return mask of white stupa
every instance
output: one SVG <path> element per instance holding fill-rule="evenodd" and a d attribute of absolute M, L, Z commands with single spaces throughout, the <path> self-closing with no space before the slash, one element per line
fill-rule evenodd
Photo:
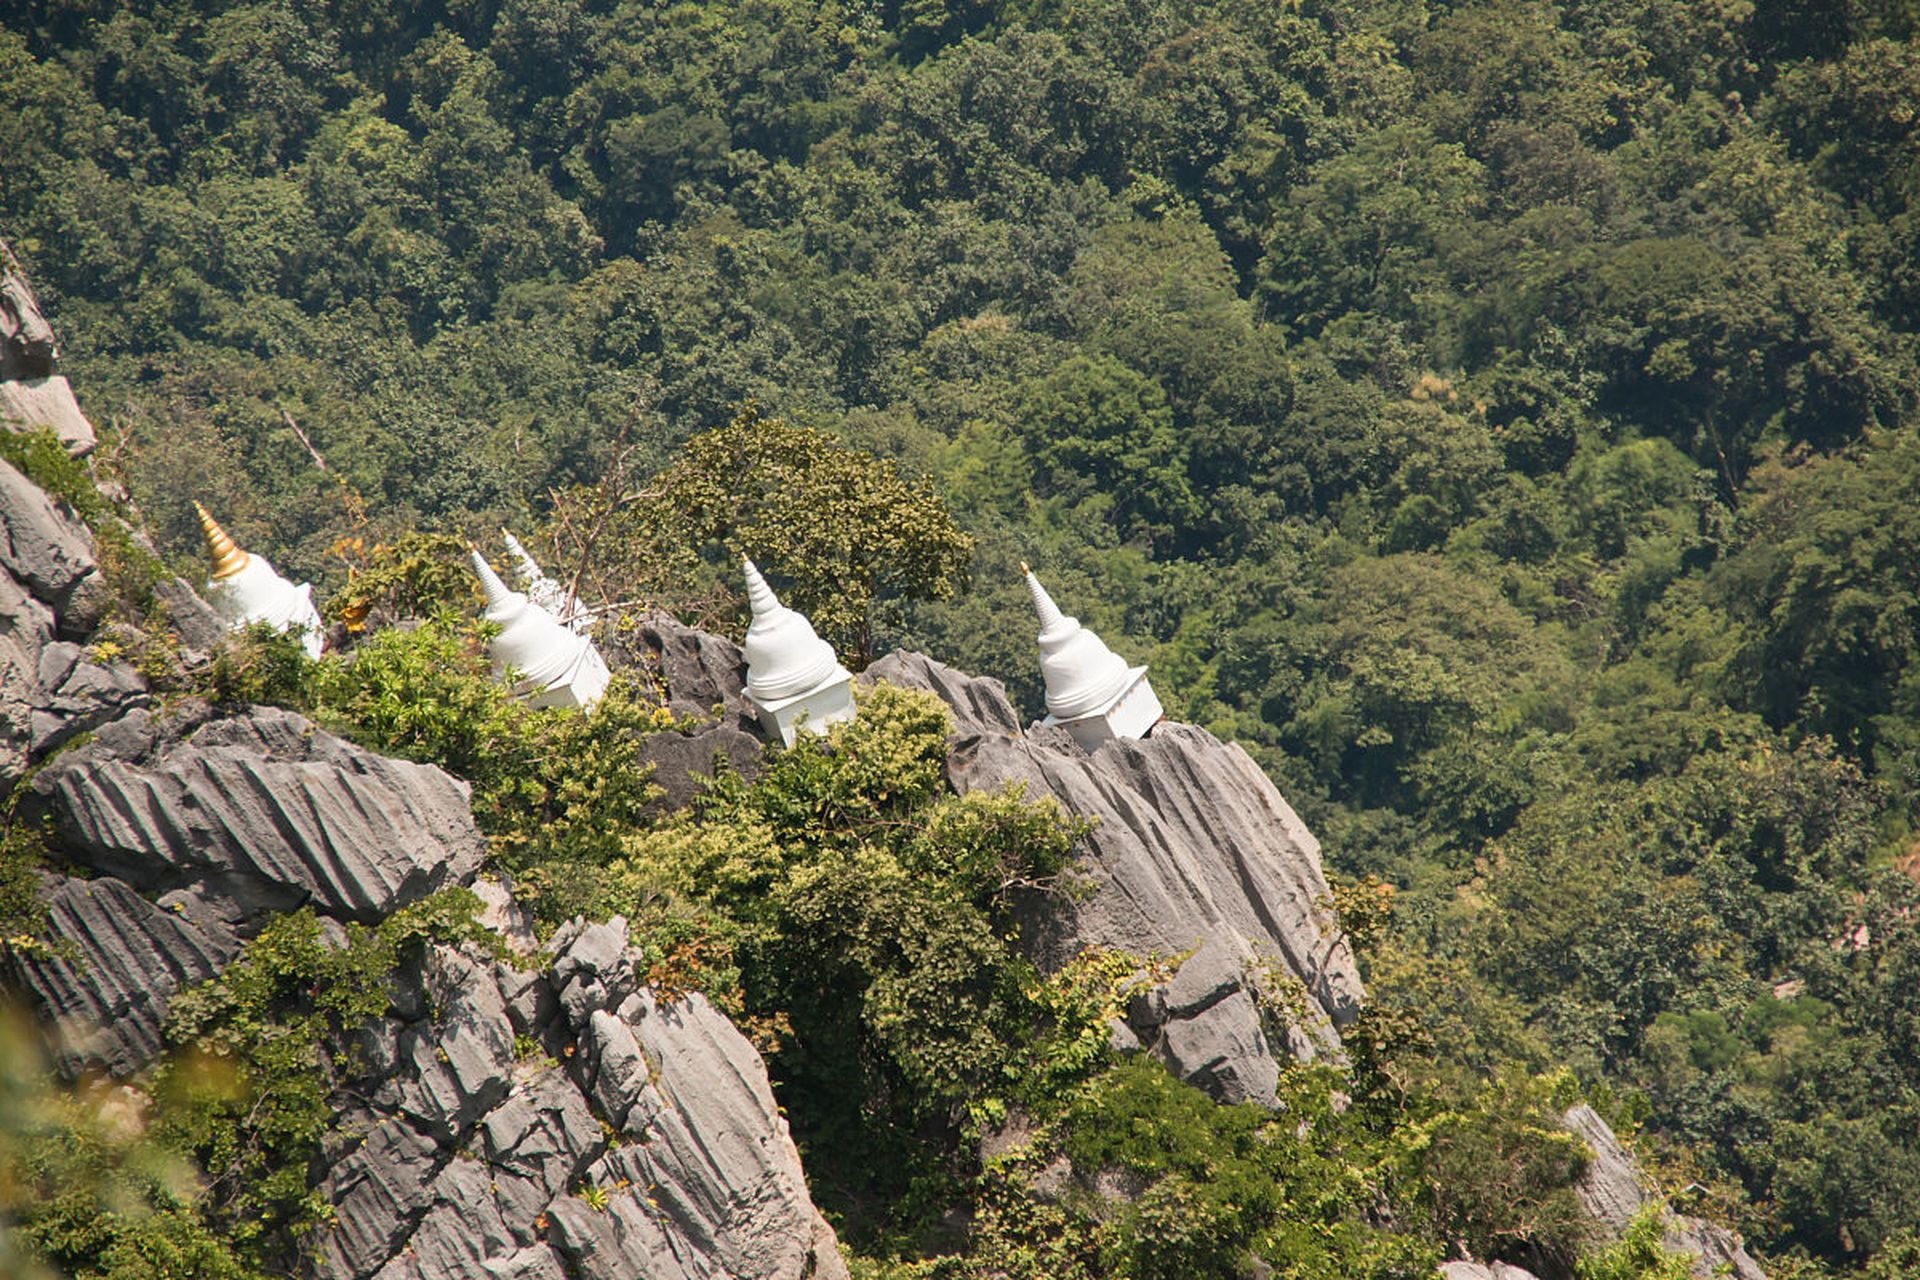
<path fill-rule="evenodd" d="M 777 733 L 786 746 L 792 747 L 800 724 L 816 734 L 824 734 L 829 725 L 855 716 L 850 673 L 840 664 L 831 646 L 818 637 L 807 618 L 781 604 L 752 560 L 742 558 L 753 620 L 743 643 L 748 667 L 747 693 L 768 733 Z"/>
<path fill-rule="evenodd" d="M 584 634 L 590 627 L 591 619 L 583 616 L 574 597 L 558 582 L 547 576 L 510 531 L 502 529 L 503 539 L 516 568 L 523 589 L 529 600 L 545 609 L 575 632 Z"/>
<path fill-rule="evenodd" d="M 311 658 L 318 658 L 324 649 L 325 634 L 308 582 L 296 586 L 279 574 L 264 556 L 240 549 L 200 503 L 195 501 L 212 564 L 206 600 L 234 631 L 259 622 L 285 633 L 299 627 L 302 646 Z"/>
<path fill-rule="evenodd" d="M 487 596 L 486 619 L 501 626 L 489 649 L 495 675 L 504 678 L 511 670 L 521 677 L 513 693 L 539 707 L 590 707 L 602 696 L 611 676 L 604 660 L 588 637 L 574 634 L 550 612 L 520 592 L 510 590 L 476 549 L 470 552 L 473 566 Z"/>
<path fill-rule="evenodd" d="M 1115 738 L 1143 738 L 1163 718 L 1164 710 L 1146 677 L 1147 666 L 1130 667 L 1095 634 L 1072 617 L 1064 616 L 1028 566 L 1021 565 L 1041 626 L 1039 641 L 1048 715 L 1042 723 L 1063 725 L 1088 752 Z"/>

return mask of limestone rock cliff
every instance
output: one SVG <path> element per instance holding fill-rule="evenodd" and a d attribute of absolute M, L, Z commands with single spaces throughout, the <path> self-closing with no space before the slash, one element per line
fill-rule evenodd
<path fill-rule="evenodd" d="M 702 997 L 663 998 L 645 985 L 622 921 L 567 926 L 527 962 L 509 965 L 471 948 L 434 947 L 392 984 L 393 1009 L 328 1058 L 343 1116 L 314 1169 L 335 1216 L 319 1237 L 314 1271 L 327 1280 L 583 1280 L 642 1275 L 688 1280 L 838 1280 L 846 1274 L 831 1230 L 812 1205 L 796 1152 L 755 1048 Z M 18 798 L 24 814 L 52 822 L 63 872 L 42 877 L 53 949 L 12 954 L 6 979 L 37 1006 L 61 1070 L 134 1077 L 163 1050 L 167 1003 L 182 989 L 215 976 L 274 913 L 307 906 L 337 935 L 342 921 L 374 921 L 445 886 L 474 885 L 489 899 L 494 922 L 524 950 L 533 944 L 505 888 L 475 880 L 485 850 L 462 783 L 434 767 L 378 756 L 283 710 L 160 703 L 139 674 L 81 644 L 99 622 L 99 572 L 86 526 L 25 478 L 0 467 L 0 787 L 10 791 L 38 764 Z M 1317 842 L 1245 752 L 1185 724 L 1086 753 L 1064 730 L 1022 726 L 1001 685 L 904 652 L 882 659 L 866 675 L 932 691 L 953 711 L 947 778 L 958 793 L 1016 784 L 1096 823 L 1079 852 L 1089 894 L 1028 903 L 1024 934 L 1037 962 L 1052 968 L 1090 944 L 1182 960 L 1169 979 L 1136 999 L 1114 1036 L 1224 1100 L 1272 1101 L 1279 1055 L 1328 1053 L 1364 995 L 1352 958 L 1329 917 Z M 715 716 L 698 731 L 649 742 L 669 806 L 687 803 L 719 759 L 750 775 L 764 750 L 741 692 L 745 664 L 729 642 L 655 617 L 626 660 L 651 674 L 677 711 Z M 1617 1228 L 1649 1200 L 1636 1169 L 1596 1115 L 1579 1108 L 1567 1120 L 1597 1153 L 1583 1193 L 1595 1215 Z M 1727 1232 L 1674 1214 L 1668 1242 L 1743 1280 L 1765 1280 Z M 1528 1280 L 1516 1267 L 1449 1263 L 1446 1280 Z M 175 617 L 199 619 L 205 607 L 180 582 L 166 584 Z"/>
<path fill-rule="evenodd" d="M 12 467 L 0 461 L 0 794 L 32 762 L 76 732 L 94 727 L 144 694 L 144 683 L 126 669 L 110 671 L 83 661 L 80 649 L 67 641 L 86 637 L 98 623 L 104 590 L 88 533 L 77 517 Z"/>
<path fill-rule="evenodd" d="M 1113 741 L 1090 755 L 1062 729 L 1035 726 L 1024 732 L 1000 682 L 965 675 L 921 655 L 895 652 L 872 665 L 865 677 L 930 690 L 946 701 L 955 719 L 947 764 L 950 783 L 961 793 L 1019 783 L 1030 797 L 1053 796 L 1069 813 L 1096 820 L 1079 862 L 1094 891 L 1072 902 L 1034 902 L 1026 929 L 1038 963 L 1055 968 L 1087 945 L 1109 946 L 1144 956 L 1186 957 L 1171 981 L 1136 1000 L 1117 1036 L 1137 1043 L 1221 1100 L 1272 1101 L 1279 1051 L 1307 1057 L 1335 1048 L 1334 1028 L 1355 1016 L 1364 992 L 1351 952 L 1332 922 L 1317 841 L 1246 752 L 1191 725 L 1163 724 L 1147 739 Z M 1281 1027 L 1288 1043 L 1271 1044 L 1268 1030 Z"/>
<path fill-rule="evenodd" d="M 33 790 L 51 812 L 69 858 L 151 893 L 185 893 L 232 926 L 244 928 L 264 915 L 310 904 L 331 917 L 373 922 L 438 889 L 470 879 L 482 860 L 484 845 L 469 808 L 468 787 L 437 768 L 378 756 L 317 729 L 295 713 L 257 706 L 237 715 L 208 718 L 188 707 L 162 719 L 146 714 L 120 722 L 119 731 L 62 754 L 34 777 Z"/>
<path fill-rule="evenodd" d="M 130 1076 L 162 1050 L 164 1018 L 168 1002 L 180 989 L 213 978 L 236 953 L 240 942 L 232 930 L 215 921 L 189 918 L 166 899 L 151 901 L 111 876 L 91 880 L 49 876 L 43 896 L 49 910 L 49 935 L 63 946 L 46 954 L 26 953 L 14 959 L 16 983 L 38 1000 L 49 1028 L 56 1064 L 70 1077 L 96 1066 L 116 1076 Z"/>
<path fill-rule="evenodd" d="M 954 718 L 947 768 L 949 784 L 960 793 L 1019 783 L 1032 798 L 1053 797 L 1071 814 L 1096 820 L 1079 859 L 1092 891 L 1070 903 L 1051 896 L 1028 903 L 1022 931 L 1037 963 L 1054 969 L 1088 946 L 1115 947 L 1144 957 L 1183 958 L 1172 979 L 1137 999 L 1113 1034 L 1124 1047 L 1145 1050 L 1222 1101 L 1273 1101 L 1280 1052 L 1306 1057 L 1335 1048 L 1334 1029 L 1354 1016 L 1365 993 L 1351 954 L 1324 905 L 1328 891 L 1316 840 L 1245 751 L 1190 725 L 1164 725 L 1147 740 L 1113 742 L 1090 756 L 1063 730 L 1036 726 L 1026 731 L 999 681 L 967 675 L 921 655 L 901 651 L 880 659 L 861 678 L 928 690 L 946 702 Z M 669 793 L 691 794 L 678 780 L 711 772 L 716 753 L 750 773 L 754 751 L 742 760 L 744 664 L 737 646 L 660 616 L 649 620 L 638 659 L 661 681 L 673 706 L 700 713 L 719 712 L 719 723 L 673 745 Z M 1271 1028 L 1281 1028 L 1286 1044 L 1272 1044 Z"/>
<path fill-rule="evenodd" d="M 815 1209 L 757 1051 L 700 996 L 666 1001 L 642 985 L 620 921 L 562 930 L 550 953 L 518 967 L 442 946 L 392 986 L 394 1011 L 328 1058 L 329 1080 L 344 1111 L 315 1173 L 336 1214 L 318 1243 L 318 1275 L 351 1280 L 601 1280 L 640 1275 L 706 1280 L 841 1280 L 846 1274 L 831 1230 Z M 35 1006 L 61 1071 L 134 1077 L 163 1050 L 167 1005 L 181 989 L 215 976 L 273 913 L 309 906 L 335 937 L 341 921 L 373 921 L 444 886 L 472 883 L 484 852 L 463 784 L 435 767 L 382 757 L 328 734 L 291 712 L 259 707 L 224 714 L 194 702 L 162 706 L 130 667 L 95 660 L 80 643 L 97 623 L 88 592 L 97 572 L 87 529 L 28 480 L 0 467 L 0 790 L 15 791 L 25 819 L 50 819 L 64 873 L 42 876 L 50 948 L 9 952 L 7 985 Z M 185 583 L 167 584 L 176 619 L 205 612 Z M 503 923 L 515 914 L 503 891 L 484 885 Z"/>
<path fill-rule="evenodd" d="M 336 1214 L 321 1240 L 319 1274 L 331 1280 L 657 1276 L 667 1280 L 845 1277 L 832 1232 L 812 1209 L 798 1158 L 756 1050 L 697 994 L 666 1003 L 642 984 L 622 920 L 567 926 L 551 941 L 551 967 L 531 973 L 445 947 L 434 948 L 401 997 L 419 1016 L 383 1020 L 362 1036 L 366 1100 L 349 1115 L 321 1185 Z"/>
<path fill-rule="evenodd" d="M 1649 1205 L 1659 1204 L 1666 1217 L 1664 1248 L 1694 1257 L 1694 1275 L 1701 1280 L 1718 1277 L 1728 1280 L 1766 1280 L 1765 1273 L 1732 1232 L 1698 1218 L 1671 1212 L 1605 1121 L 1585 1103 L 1568 1110 L 1563 1122 L 1589 1146 L 1594 1158 L 1577 1190 L 1587 1208 L 1610 1232 L 1618 1233 Z"/>
<path fill-rule="evenodd" d="M 1019 783 L 1032 798 L 1053 797 L 1067 812 L 1097 822 L 1079 857 L 1092 891 L 1074 901 L 1036 897 L 1025 912 L 1023 935 L 1037 963 L 1055 969 L 1087 946 L 1109 946 L 1145 957 L 1184 958 L 1172 979 L 1137 999 L 1113 1034 L 1124 1047 L 1145 1050 L 1220 1100 L 1273 1102 L 1279 1052 L 1309 1057 L 1336 1047 L 1334 1029 L 1354 1016 L 1365 993 L 1350 951 L 1334 929 L 1317 841 L 1246 752 L 1191 725 L 1164 724 L 1147 740 L 1113 742 L 1090 756 L 1064 730 L 1036 726 L 1025 731 L 999 680 L 969 676 L 919 654 L 898 651 L 873 664 L 861 678 L 928 690 L 943 699 L 954 716 L 947 766 L 949 784 L 961 793 Z M 676 708 L 720 715 L 720 723 L 676 744 L 669 782 L 711 771 L 716 753 L 746 771 L 737 740 L 745 734 L 744 667 L 738 647 L 663 617 L 649 619 L 637 659 L 656 675 Z M 1271 1028 L 1280 1028 L 1287 1043 L 1272 1044 Z"/>
<path fill-rule="evenodd" d="M 51 428 L 74 454 L 84 454 L 95 447 L 96 437 L 92 424 L 80 410 L 67 379 L 57 371 L 59 351 L 55 335 L 40 308 L 21 265 L 4 243 L 0 243 L 0 428 L 20 429 Z"/>
<path fill-rule="evenodd" d="M 1482 1263 L 1474 1261 L 1454 1261 L 1444 1265 L 1440 1272 L 1442 1280 L 1536 1280 L 1534 1274 L 1524 1268 L 1502 1262 Z"/>

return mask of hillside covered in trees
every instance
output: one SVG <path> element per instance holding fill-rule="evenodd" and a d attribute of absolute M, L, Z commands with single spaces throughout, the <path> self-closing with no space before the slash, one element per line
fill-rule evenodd
<path fill-rule="evenodd" d="M 1149 662 L 1169 715 L 1246 745 L 1320 835 L 1371 997 L 1349 1045 L 1359 1091 L 1326 1167 L 1270 1169 L 1258 1140 L 1136 1071 L 1110 1086 L 1164 1129 L 1141 1139 L 1220 1171 L 1219 1197 L 1334 1182 L 1398 1126 L 1576 1087 L 1627 1129 L 1685 1209 L 1736 1225 L 1774 1277 L 1910 1276 L 1920 1254 L 1920 134 L 1920 9 L 1910 0 L 909 0 L 905 3 L 291 0 L 19 3 L 0 16 L 0 226 L 62 334 L 64 365 L 104 438 L 91 464 L 186 576 L 204 575 L 193 497 L 349 620 L 467 596 L 458 551 L 508 523 L 585 594 L 736 631 L 745 617 L 725 548 L 761 558 L 853 662 L 909 647 L 1006 684 L 1028 714 L 1042 709 L 1020 561 L 1130 660 Z M 905 1164 L 884 1188 L 817 1197 L 875 1269 L 931 1253 L 954 1275 L 1069 1274 L 1060 1259 L 991 1257 L 940 1236 L 938 1179 Z M 484 754 L 445 737 L 422 749 L 502 805 L 494 835 L 551 828 Z M 405 750 L 368 688 L 339 672 L 298 696 Z M 1202 1255 L 1135 1246 L 1071 1274 L 1193 1275 Z M 781 790 L 825 786 L 795 767 L 716 802 L 778 826 Z M 1011 1241 L 1055 1238 L 988 1188 L 972 1204 Z M 776 1087 L 822 1093 L 822 1065 L 775 1061 Z M 1158 1206 L 1168 1224 L 1227 1212 L 1208 1194 Z M 1111 1117 L 1085 1100 L 1073 1141 L 1098 1145 Z M 984 941 L 998 928 L 989 894 L 959 912 Z M 885 1131 L 911 1146 L 928 1117 L 904 1109 Z"/>

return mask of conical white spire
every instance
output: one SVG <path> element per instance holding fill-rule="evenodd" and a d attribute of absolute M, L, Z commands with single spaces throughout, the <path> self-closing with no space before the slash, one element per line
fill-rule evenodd
<path fill-rule="evenodd" d="M 516 616 L 528 603 L 527 597 L 510 589 L 476 548 L 470 548 L 470 558 L 477 576 L 481 582 L 486 599 L 486 615 L 489 621 L 504 623 Z"/>
<path fill-rule="evenodd" d="M 506 585 L 476 547 L 470 550 L 471 563 L 486 596 L 485 618 L 501 628 L 490 644 L 490 657 L 497 677 L 518 670 L 524 680 L 523 691 L 532 693 L 536 706 L 588 706 L 598 699 L 610 677 L 607 668 L 589 639 L 574 634 L 549 611 Z"/>
<path fill-rule="evenodd" d="M 544 577 L 541 569 L 511 531 L 503 527 L 501 531 L 504 542 L 510 555 L 516 563 L 521 577 L 528 580 Z"/>
<path fill-rule="evenodd" d="M 1065 616 L 1026 563 L 1022 561 L 1021 568 L 1037 615 L 1041 624 L 1041 641 L 1044 645 L 1050 636 L 1070 634 L 1078 622 Z"/>
<path fill-rule="evenodd" d="M 818 637 L 807 618 L 781 604 L 753 562 L 743 556 L 743 566 L 753 618 L 744 645 L 748 669 L 747 694 L 759 704 L 775 703 L 796 697 L 838 678 L 848 678 L 830 645 Z"/>
<path fill-rule="evenodd" d="M 1048 713 L 1056 720 L 1069 721 L 1106 711 L 1136 678 L 1125 662 L 1092 631 L 1081 626 L 1077 619 L 1064 615 L 1026 564 L 1021 566 L 1042 629 L 1038 637 Z"/>
<path fill-rule="evenodd" d="M 755 621 L 774 616 L 784 608 L 762 574 L 749 557 L 743 557 L 743 570 L 747 584 L 750 609 Z"/>
<path fill-rule="evenodd" d="M 512 533 L 503 528 L 502 533 L 504 542 L 517 568 L 517 574 L 529 599 L 552 613 L 564 623 L 578 630 L 584 629 L 576 624 L 575 616 L 578 611 L 574 600 L 559 583 L 547 576 L 536 562 Z"/>

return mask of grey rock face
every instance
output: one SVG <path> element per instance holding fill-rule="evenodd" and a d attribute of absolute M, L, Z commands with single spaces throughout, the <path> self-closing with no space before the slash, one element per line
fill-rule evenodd
<path fill-rule="evenodd" d="M 81 521 L 63 505 L 58 505 L 26 477 L 5 462 L 0 462 L 0 566 L 60 616 L 63 634 L 84 635 L 97 623 L 100 607 L 98 574 L 90 535 Z"/>
<path fill-rule="evenodd" d="M 1484 1263 L 1469 1261 L 1454 1261 L 1443 1265 L 1440 1272 L 1442 1280 L 1537 1280 L 1533 1273 L 1523 1268 L 1500 1262 Z"/>
<path fill-rule="evenodd" d="M 1562 1118 L 1568 1129 L 1586 1143 L 1593 1157 L 1579 1188 L 1581 1200 L 1589 1212 L 1609 1227 L 1617 1230 L 1627 1225 L 1654 1196 L 1643 1182 L 1638 1166 L 1606 1122 L 1587 1104 L 1582 1103 L 1569 1110 Z"/>
<path fill-rule="evenodd" d="M 77 861 L 151 891 L 189 888 L 231 909 L 234 924 L 310 902 L 327 915 L 371 921 L 474 873 L 485 849 L 468 808 L 468 787 L 435 768 L 375 755 L 322 732 L 291 712 L 257 707 L 239 716 L 209 721 L 187 738 L 146 749 L 105 738 L 61 755 L 34 779 L 34 790 L 54 812 L 62 839 Z"/>
<path fill-rule="evenodd" d="M 96 628 L 105 593 L 92 553 L 91 536 L 81 522 L 14 468 L 0 461 L 0 793 L 10 789 L 14 778 L 30 763 L 78 733 L 98 726 L 145 698 L 145 682 L 129 668 L 83 664 L 77 646 L 55 643 L 56 637 L 82 637 Z"/>
<path fill-rule="evenodd" d="M 891 653 L 862 676 L 933 691 L 953 710 L 955 725 L 947 762 L 949 782 L 960 793 L 1021 783 L 1029 798 L 1054 797 L 1069 813 L 1097 820 L 1078 863 L 1094 890 L 1081 900 L 1033 902 L 1022 932 L 1038 964 L 1055 969 L 1087 946 L 1108 946 L 1144 956 L 1187 957 L 1172 981 L 1129 1009 L 1128 1030 L 1175 1071 L 1224 1100 L 1271 1101 L 1278 1068 L 1262 1009 L 1288 1010 L 1285 1050 L 1305 1057 L 1334 1047 L 1333 1028 L 1355 1017 L 1364 991 L 1350 952 L 1323 905 L 1328 893 L 1316 840 L 1245 751 L 1192 726 L 1164 723 L 1147 739 L 1112 742 L 1089 755 L 1063 730 L 1035 726 L 1024 734 L 999 682 L 974 679 L 919 654 Z"/>
<path fill-rule="evenodd" d="M 552 969 L 533 978 L 440 947 L 420 972 L 421 1007 L 440 1010 L 431 1021 L 387 1024 L 374 1031 L 369 1073 L 381 1083 L 358 1122 L 366 1140 L 332 1159 L 324 1186 L 337 1214 L 321 1241 L 321 1275 L 330 1280 L 649 1276 L 672 1280 L 838 1280 L 846 1275 L 830 1230 L 812 1208 L 792 1144 L 756 1052 L 724 1017 L 697 995 L 666 1005 L 641 985 L 622 921 L 565 927 L 556 937 Z M 515 1039 L 544 1046 L 532 1059 L 516 1060 Z"/>
<path fill-rule="evenodd" d="M 29 593 L 9 574 L 0 573 L 0 780 L 0 791 L 7 791 L 28 765 L 34 729 L 34 716 L 42 701 L 40 680 L 41 652 L 53 641 L 53 611 Z"/>
<path fill-rule="evenodd" d="M 1160 1059 L 1176 1074 L 1224 1102 L 1272 1102 L 1280 1071 L 1265 1033 L 1261 1012 L 1245 966 L 1247 953 L 1225 937 L 1209 938 L 1164 984 L 1130 1001 L 1125 1029 L 1139 1047 Z"/>
<path fill-rule="evenodd" d="M 954 716 L 954 734 L 957 739 L 996 734 L 1018 736 L 1022 725 L 1001 680 L 971 676 L 917 653 L 898 650 L 873 663 L 866 674 L 869 680 L 879 679 L 932 692 L 948 705 Z"/>
<path fill-rule="evenodd" d="M 178 904 L 149 902 L 111 877 L 90 881 L 51 876 L 42 897 L 48 909 L 50 938 L 61 947 L 52 954 L 13 956 L 14 980 L 35 996 L 49 1019 L 59 1069 L 72 1076 L 95 1066 L 116 1075 L 131 1074 L 163 1048 L 162 1026 L 167 1002 L 178 990 L 213 977 L 239 948 L 235 935 L 215 922 L 189 920 Z"/>
<path fill-rule="evenodd" d="M 67 380 L 56 372 L 58 349 L 53 331 L 42 313 L 20 264 L 4 243 L 0 241 L 0 426 L 15 429 L 52 428 L 72 453 L 83 454 L 96 446 L 95 430 L 78 407 Z"/>
<path fill-rule="evenodd" d="M 729 724 L 720 724 L 686 735 L 667 733 L 651 735 L 642 744 L 639 758 L 654 765 L 652 781 L 665 792 L 660 802 L 665 809 L 676 810 L 689 806 L 718 767 L 725 767 L 751 781 L 759 772 L 765 744 L 751 733 Z"/>
<path fill-rule="evenodd" d="M 684 625 L 670 615 L 654 611 L 638 626 L 638 642 L 623 656 L 651 672 L 666 690 L 669 707 L 677 718 L 692 719 L 710 718 L 718 711 L 722 724 L 753 724 L 756 716 L 744 696 L 746 665 L 741 648 L 725 639 Z"/>
<path fill-rule="evenodd" d="M 146 682 L 135 670 L 123 664 L 102 665 L 89 660 L 86 650 L 69 642 L 54 642 L 41 649 L 39 668 L 40 696 L 32 711 L 30 749 L 33 757 L 41 758 L 83 732 L 91 731 L 120 717 L 134 707 L 148 705 L 152 699 Z"/>
<path fill-rule="evenodd" d="M 724 1017 L 698 996 L 663 1005 L 642 983 L 622 922 L 563 930 L 553 968 L 517 968 L 440 946 L 394 979 L 393 1014 L 332 1049 L 326 1069 L 348 1113 L 319 1156 L 320 1187 L 337 1208 L 318 1245 L 317 1271 L 331 1280 L 612 1280 L 644 1276 L 755 1280 L 846 1280 L 833 1233 L 814 1209 L 758 1054 Z M 94 662 L 73 642 L 92 628 L 96 572 L 87 531 L 16 471 L 0 466 L 0 790 L 15 787 L 27 765 L 64 745 L 27 792 L 26 820 L 52 815 L 63 856 L 101 874 L 95 879 L 44 877 L 52 951 L 10 954 L 6 977 L 40 1007 L 64 1071 L 137 1072 L 162 1049 L 166 1005 L 179 990 L 217 975 L 269 913 L 311 904 L 336 944 L 345 918 L 372 922 L 442 887 L 470 882 L 485 852 L 462 783 L 431 767 L 380 757 L 318 730 L 296 714 L 262 707 L 223 717 L 191 702 L 156 715 L 144 682 L 126 668 Z M 51 422 L 77 453 L 92 445 L 92 431 L 55 372 L 55 342 L 11 256 L 0 246 L 0 426 Z M 760 745 L 740 728 L 742 665 L 734 646 L 665 621 L 651 631 L 652 657 L 684 715 L 718 705 L 737 722 L 708 729 L 670 761 L 684 786 L 719 753 L 747 768 Z M 222 629 L 187 585 L 176 581 L 159 589 L 188 647 L 211 648 Z M 498 885 L 482 887 L 488 916 L 519 946 L 531 943 L 517 908 Z"/>
<path fill-rule="evenodd" d="M 70 384 L 64 375 L 55 374 L 50 376 L 0 380 L 0 422 L 15 430 L 51 429 L 72 454 L 86 454 L 98 445 L 95 429 L 78 404 Z"/>
<path fill-rule="evenodd" d="M 1694 1256 L 1693 1274 L 1701 1280 L 1719 1277 L 1735 1280 L 1766 1280 L 1765 1273 L 1732 1232 L 1700 1219 L 1667 1211 L 1660 1196 L 1649 1186 L 1631 1155 L 1622 1146 L 1608 1124 L 1584 1102 L 1568 1111 L 1562 1119 L 1568 1128 L 1588 1145 L 1594 1158 L 1577 1189 L 1586 1208 L 1610 1231 L 1617 1235 L 1648 1205 L 1660 1204 L 1666 1217 L 1665 1248 Z"/>
<path fill-rule="evenodd" d="M 746 665 L 741 647 L 721 637 L 685 626 L 669 615 L 657 612 L 648 615 L 639 626 L 636 640 L 615 659 L 638 669 L 660 688 L 672 713 L 681 720 L 718 720 L 685 735 L 655 735 L 642 743 L 641 758 L 654 764 L 653 782 L 663 789 L 662 808 L 675 811 L 692 803 L 716 768 L 724 766 L 750 780 L 758 773 L 765 747 L 754 710 L 744 696 Z"/>
<path fill-rule="evenodd" d="M 185 648 L 203 656 L 211 652 L 228 633 L 227 625 L 184 579 L 172 578 L 156 583 L 153 594 L 166 611 L 170 622 Z"/>
<path fill-rule="evenodd" d="M 18 378 L 43 376 L 52 372 L 57 354 L 55 335 L 41 312 L 17 260 L 0 241 L 0 378 Z"/>

